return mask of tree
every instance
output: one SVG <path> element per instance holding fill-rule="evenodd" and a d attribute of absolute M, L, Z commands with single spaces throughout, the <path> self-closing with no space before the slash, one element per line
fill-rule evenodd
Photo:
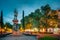
<path fill-rule="evenodd" d="M 12 25 L 10 23 L 6 22 L 5 25 L 7 28 L 11 28 L 12 30 Z"/>
<path fill-rule="evenodd" d="M 1 28 L 5 27 L 4 26 L 3 19 L 3 11 L 1 11 Z"/>
<path fill-rule="evenodd" d="M 48 3 L 47 5 L 43 6 L 41 6 L 41 10 L 43 11 L 45 15 L 47 15 L 51 9 Z"/>
<path fill-rule="evenodd" d="M 27 24 L 31 24 L 33 28 L 34 27 L 40 28 L 40 25 L 44 25 L 42 26 L 47 28 L 48 26 L 47 19 L 48 21 L 48 15 L 51 9 L 49 5 L 48 4 L 46 5 L 41 7 L 41 9 L 37 9 L 33 12 L 32 12 L 27 16 L 24 17 L 25 27 Z M 23 19 L 22 22 L 23 24 Z M 41 11 L 40 12 L 40 10 L 41 10 Z M 42 19 L 42 20 L 41 21 L 41 19 Z"/>
<path fill-rule="evenodd" d="M 41 10 L 44 11 L 44 15 L 46 18 L 47 20 L 48 16 L 48 15 L 51 10 L 50 6 L 49 5 L 49 4 L 46 5 L 41 7 Z"/>

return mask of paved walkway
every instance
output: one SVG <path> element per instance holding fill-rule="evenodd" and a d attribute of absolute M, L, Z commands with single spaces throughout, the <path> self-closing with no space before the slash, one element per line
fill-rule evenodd
<path fill-rule="evenodd" d="M 18 37 L 14 36 L 9 36 L 2 38 L 0 38 L 0 40 L 37 40 L 37 38 L 33 36 L 27 36 L 24 35 L 20 36 L 16 36 Z"/>

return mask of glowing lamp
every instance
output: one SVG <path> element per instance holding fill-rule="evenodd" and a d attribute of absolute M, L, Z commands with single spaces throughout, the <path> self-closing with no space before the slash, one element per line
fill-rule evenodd
<path fill-rule="evenodd" d="M 44 28 L 40 29 L 40 32 L 46 32 L 46 30 L 47 29 Z"/>

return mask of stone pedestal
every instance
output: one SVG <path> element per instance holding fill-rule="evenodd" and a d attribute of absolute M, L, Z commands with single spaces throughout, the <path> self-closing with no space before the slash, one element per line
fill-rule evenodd
<path fill-rule="evenodd" d="M 20 31 L 16 31 L 14 29 L 12 33 L 14 37 L 15 36 L 20 36 L 20 34 L 21 36 Z"/>

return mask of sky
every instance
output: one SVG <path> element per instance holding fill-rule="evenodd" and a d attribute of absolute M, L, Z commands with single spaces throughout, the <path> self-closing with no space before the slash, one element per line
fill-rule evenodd
<path fill-rule="evenodd" d="M 0 0 L 0 11 L 3 10 L 4 23 L 8 22 L 12 24 L 14 23 L 12 21 L 14 17 L 14 9 L 16 8 L 18 12 L 18 20 L 19 22 L 17 23 L 21 23 L 22 16 L 22 12 L 24 9 L 25 13 L 25 16 L 28 16 L 31 12 L 35 12 L 33 11 L 39 8 L 40 10 L 40 7 L 45 5 L 48 4 L 49 4 L 51 8 L 55 10 L 60 8 L 60 0 Z"/>

